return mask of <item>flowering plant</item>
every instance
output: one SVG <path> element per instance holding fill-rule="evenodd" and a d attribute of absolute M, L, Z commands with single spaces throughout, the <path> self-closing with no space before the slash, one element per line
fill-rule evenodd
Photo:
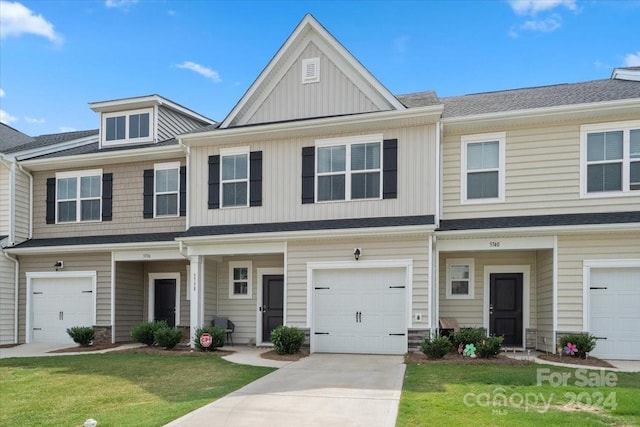
<path fill-rule="evenodd" d="M 564 348 L 564 352 L 569 355 L 574 356 L 578 351 L 577 347 L 576 345 L 571 343 L 572 342 L 568 342 L 566 346 Z"/>

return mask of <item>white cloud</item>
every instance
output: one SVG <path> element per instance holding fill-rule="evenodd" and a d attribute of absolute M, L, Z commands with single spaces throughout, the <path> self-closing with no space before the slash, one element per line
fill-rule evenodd
<path fill-rule="evenodd" d="M 199 74 L 212 80 L 217 83 L 219 83 L 222 81 L 220 77 L 218 72 L 202 65 L 195 63 L 191 61 L 186 61 L 181 64 L 176 65 L 178 68 L 187 69 Z"/>
<path fill-rule="evenodd" d="M 625 56 L 624 62 L 624 66 L 629 67 L 631 67 L 640 66 L 640 51 L 639 51 L 634 54 L 635 53 L 630 53 Z"/>
<path fill-rule="evenodd" d="M 534 15 L 538 13 L 554 9 L 558 7 L 564 7 L 572 11 L 577 9 L 576 0 L 509 0 L 508 2 L 514 12 L 519 15 Z"/>
<path fill-rule="evenodd" d="M 0 109 L 0 122 L 7 124 L 11 124 L 12 122 L 19 121 L 17 117 L 11 115 L 5 111 Z"/>
<path fill-rule="evenodd" d="M 60 126 L 59 129 L 60 132 L 72 132 L 76 131 L 76 129 L 72 127 L 64 126 Z"/>
<path fill-rule="evenodd" d="M 105 6 L 108 8 L 120 8 L 125 9 L 129 7 L 131 5 L 138 3 L 138 0 L 105 0 Z"/>
<path fill-rule="evenodd" d="M 24 119 L 27 123 L 36 124 L 42 124 L 46 122 L 46 120 L 42 118 L 35 118 L 27 116 L 25 116 Z"/>
<path fill-rule="evenodd" d="M 18 2 L 3 1 L 0 1 L 0 8 L 2 12 L 0 15 L 0 38 L 4 38 L 10 36 L 19 36 L 23 34 L 32 34 L 42 36 L 56 43 L 61 43 L 63 39 L 62 36 L 55 32 L 53 24 L 49 22 L 41 15 L 37 15 L 32 11 Z"/>
<path fill-rule="evenodd" d="M 0 98 L 4 97 L 5 96 L 5 92 L 1 87 L 0 89 Z"/>
<path fill-rule="evenodd" d="M 554 31 L 561 27 L 561 19 L 557 16 L 556 16 L 542 20 L 529 20 L 523 23 L 519 28 L 524 31 L 529 31 L 549 33 Z"/>

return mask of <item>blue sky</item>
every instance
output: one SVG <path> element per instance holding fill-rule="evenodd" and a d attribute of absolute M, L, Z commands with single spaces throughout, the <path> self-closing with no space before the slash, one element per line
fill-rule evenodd
<path fill-rule="evenodd" d="M 311 13 L 395 95 L 434 89 L 439 96 L 445 96 L 609 78 L 613 67 L 640 65 L 640 1 L 541 0 L 485 1 L 266 1 L 123 0 L 15 1 L 0 0 L 0 120 L 30 135 L 98 128 L 98 115 L 90 110 L 87 103 L 156 93 L 221 122 L 306 14 Z"/>

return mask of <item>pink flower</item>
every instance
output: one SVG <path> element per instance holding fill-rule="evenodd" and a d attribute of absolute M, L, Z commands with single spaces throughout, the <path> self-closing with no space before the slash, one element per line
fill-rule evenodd
<path fill-rule="evenodd" d="M 566 346 L 564 348 L 564 352 L 567 354 L 572 355 L 572 356 L 576 354 L 578 350 L 576 345 L 569 342 L 568 342 Z"/>

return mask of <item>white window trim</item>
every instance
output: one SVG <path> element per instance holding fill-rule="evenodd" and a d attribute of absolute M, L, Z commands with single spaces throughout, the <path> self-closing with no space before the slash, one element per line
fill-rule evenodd
<path fill-rule="evenodd" d="M 142 143 L 154 141 L 155 124 L 154 107 L 134 110 L 113 112 L 109 113 L 103 113 L 102 116 L 100 137 L 101 145 L 104 146 L 113 146 L 130 144 L 135 143 Z M 149 116 L 149 137 L 129 138 L 129 119 L 130 115 L 143 114 L 148 112 Z M 123 115 L 125 118 L 125 138 L 109 141 L 106 138 L 106 123 L 108 118 L 118 117 Z"/>
<path fill-rule="evenodd" d="M 229 267 L 229 299 L 252 299 L 252 261 L 231 261 L 228 263 Z M 233 276 L 234 268 L 247 268 L 247 295 L 238 294 L 234 294 L 234 278 Z"/>
<path fill-rule="evenodd" d="M 460 187 L 461 191 L 460 196 L 460 204 L 477 204 L 500 203 L 505 202 L 505 172 L 506 136 L 506 132 L 491 133 L 470 135 L 463 135 L 461 138 L 461 160 Z M 498 190 L 498 198 L 489 198 L 467 199 L 467 146 L 472 143 L 487 142 L 498 141 L 499 145 Z"/>
<path fill-rule="evenodd" d="M 384 140 L 383 134 L 372 134 L 368 135 L 361 135 L 346 137 L 319 139 L 315 141 L 314 187 L 314 193 L 315 203 L 331 203 L 368 201 L 375 200 L 381 200 L 383 196 L 383 170 L 384 160 L 383 156 L 384 152 L 383 148 Z M 380 143 L 380 164 L 379 168 L 356 171 L 355 174 L 358 174 L 378 171 L 380 182 L 379 184 L 380 192 L 378 197 L 371 198 L 351 199 L 351 178 L 354 173 L 351 169 L 351 146 L 355 144 L 365 144 L 367 143 Z M 318 173 L 318 148 L 336 146 L 342 146 L 346 147 L 345 172 L 334 172 Z M 318 200 L 318 176 L 342 175 L 345 174 L 345 198 L 340 200 Z"/>
<path fill-rule="evenodd" d="M 55 211 L 55 224 L 62 224 L 102 222 L 102 214 L 98 220 L 81 220 L 81 200 L 99 200 L 100 204 L 100 212 L 102 212 L 102 200 L 103 190 L 102 185 L 103 169 L 92 169 L 94 170 L 75 171 L 57 172 L 55 176 L 56 180 Z M 61 201 L 70 201 L 75 200 L 76 204 L 76 221 L 59 221 L 58 216 L 58 204 L 60 200 L 58 198 L 58 180 L 67 178 L 76 178 L 77 182 L 76 199 L 65 199 Z M 99 176 L 100 188 L 100 197 L 81 198 L 81 177 Z"/>
<path fill-rule="evenodd" d="M 446 261 L 446 299 L 474 299 L 474 275 L 475 273 L 474 258 L 448 258 Z M 452 286 L 451 267 L 454 265 L 467 265 L 469 268 L 469 291 L 467 295 L 455 294 L 452 293 Z"/>
<path fill-rule="evenodd" d="M 181 277 L 180 273 L 148 273 L 148 293 L 149 297 L 148 306 L 148 321 L 150 322 L 154 321 L 155 297 L 155 280 L 166 279 L 175 279 L 176 283 L 175 308 L 175 327 L 180 326 L 180 304 L 181 306 L 180 297 L 180 289 Z"/>
<path fill-rule="evenodd" d="M 249 207 L 250 187 L 250 147 L 247 146 L 243 147 L 238 147 L 221 149 L 219 153 L 220 157 L 220 172 L 219 179 L 220 185 L 219 204 L 221 209 L 233 209 Z M 246 179 L 223 180 L 223 157 L 237 155 L 242 155 L 247 154 L 247 175 Z M 223 200 L 224 198 L 224 183 L 239 183 L 241 182 L 246 182 L 247 188 L 247 199 L 245 205 L 224 206 Z"/>
<path fill-rule="evenodd" d="M 181 192 L 180 183 L 180 162 L 169 162 L 165 163 L 154 164 L 154 185 L 153 206 L 154 218 L 167 218 L 178 217 L 180 214 L 180 190 Z M 171 170 L 176 168 L 178 172 L 178 186 L 177 191 L 162 192 L 158 192 L 156 188 L 156 175 L 157 171 L 162 170 Z M 169 195 L 172 194 L 177 194 L 177 205 L 176 214 L 164 215 L 159 215 L 157 212 L 157 195 Z"/>
<path fill-rule="evenodd" d="M 640 190 L 630 190 L 630 166 L 631 162 L 630 153 L 630 129 L 640 129 L 640 120 L 632 120 L 630 121 L 625 121 L 584 125 L 580 126 L 580 198 L 586 199 L 593 198 L 604 198 L 619 197 L 640 196 Z M 602 192 L 587 192 L 587 134 L 608 131 L 623 131 L 623 146 L 622 171 L 622 190 Z M 592 162 L 592 164 L 603 163 L 614 163 L 610 161 L 605 161 L 601 162 Z"/>

